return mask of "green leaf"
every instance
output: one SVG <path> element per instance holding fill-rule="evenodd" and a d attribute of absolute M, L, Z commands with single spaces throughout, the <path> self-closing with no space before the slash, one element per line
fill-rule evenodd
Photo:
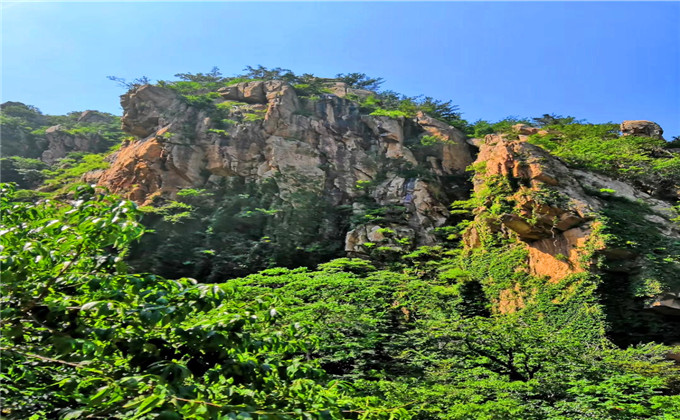
<path fill-rule="evenodd" d="M 164 399 L 160 396 L 153 394 L 142 401 L 135 411 L 136 417 L 138 417 L 146 413 L 151 411 L 155 408 L 163 403 Z"/>
<path fill-rule="evenodd" d="M 85 410 L 71 410 L 65 414 L 62 418 L 64 420 L 75 419 L 79 418 L 85 414 Z"/>

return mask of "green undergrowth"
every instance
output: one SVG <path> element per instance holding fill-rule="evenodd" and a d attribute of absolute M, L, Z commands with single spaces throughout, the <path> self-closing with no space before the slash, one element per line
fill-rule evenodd
<path fill-rule="evenodd" d="M 79 183 L 84 175 L 89 172 L 108 168 L 111 164 L 105 159 L 110 153 L 92 154 L 76 152 L 72 152 L 63 159 L 59 160 L 52 168 L 43 170 L 44 183 L 40 188 L 41 191 L 60 193 L 65 191 L 75 184 Z"/>
<path fill-rule="evenodd" d="M 19 188 L 34 188 L 41 184 L 44 179 L 44 175 L 43 170 L 48 168 L 48 165 L 40 160 L 31 158 L 26 158 L 18 156 L 0 157 L 0 165 L 1 177 L 4 182 L 12 182 L 17 184 Z"/>
<path fill-rule="evenodd" d="M 90 188 L 77 191 L 73 205 L 49 200 L 37 205 L 12 201 L 13 191 L 3 186 L 2 196 L 2 333 L 0 340 L 2 363 L 2 417 L 15 419 L 108 417 L 148 419 L 287 418 L 345 418 L 358 411 L 370 418 L 386 418 L 403 413 L 403 409 L 382 405 L 377 399 L 354 396 L 350 385 L 330 380 L 317 361 L 304 358 L 304 353 L 315 347 L 316 340 L 301 325 L 279 322 L 273 295 L 243 300 L 234 288 L 200 285 L 190 279 L 167 280 L 155 275 L 128 275 L 121 260 L 131 243 L 144 232 L 133 203 L 95 194 Z"/>
<path fill-rule="evenodd" d="M 541 292 L 544 297 L 510 315 L 492 315 L 484 289 L 490 277 L 514 276 L 501 263 L 520 265 L 521 255 L 506 244 L 488 244 L 488 259 L 473 262 L 465 253 L 433 247 L 408 255 L 399 270 L 380 270 L 365 260 L 344 258 L 325 263 L 316 268 L 275 268 L 213 284 L 199 284 L 188 278 L 168 280 L 156 274 L 128 274 L 123 259 L 133 242 L 145 232 L 134 204 L 84 188 L 75 192 L 75 201 L 16 202 L 12 188 L 5 187 L 2 196 L 2 332 L 1 336 L 3 416 L 10 418 L 178 418 L 208 419 L 231 418 L 286 419 L 467 419 L 471 418 L 542 419 L 591 418 L 600 419 L 671 418 L 680 406 L 680 371 L 663 357 L 670 348 L 656 345 L 635 346 L 622 350 L 610 345 L 604 333 L 606 327 L 596 302 L 581 300 L 579 306 L 560 300 L 560 291 L 583 279 L 572 278 Z M 177 198 L 202 198 L 201 190 L 187 190 Z M 439 267 L 422 267 L 434 256 L 439 256 Z"/>
<path fill-rule="evenodd" d="M 648 221 L 644 216 L 653 216 L 654 212 L 644 203 L 631 201 L 623 198 L 611 197 L 607 201 L 607 205 L 603 212 L 606 227 L 604 231 L 609 237 L 608 245 L 614 248 L 624 249 L 631 252 L 641 260 L 639 273 L 634 276 L 635 280 L 631 286 L 633 295 L 637 297 L 645 297 L 649 298 L 665 292 L 675 290 L 680 287 L 680 279 L 676 278 L 680 267 L 680 240 L 667 236 L 656 223 Z"/>

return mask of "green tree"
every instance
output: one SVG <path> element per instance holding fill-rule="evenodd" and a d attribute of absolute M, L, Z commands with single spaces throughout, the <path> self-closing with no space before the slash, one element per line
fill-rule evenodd
<path fill-rule="evenodd" d="M 301 326 L 277 324 L 276 302 L 266 296 L 243 300 L 234 288 L 197 284 L 191 279 L 167 280 L 158 276 L 126 274 L 123 259 L 130 244 L 144 233 L 134 204 L 84 187 L 76 191 L 71 203 L 46 200 L 36 204 L 13 201 L 14 187 L 3 184 L 0 204 L 3 281 L 1 287 L 2 327 L 0 341 L 3 415 L 10 419 L 72 418 L 197 418 L 294 418 L 305 417 L 342 418 L 358 412 L 379 417 L 398 411 L 376 409 L 373 401 L 351 399 L 344 384 L 327 381 L 317 363 L 298 357 L 315 346 Z"/>
<path fill-rule="evenodd" d="M 533 122 L 540 127 L 543 127 L 551 125 L 566 125 L 574 123 L 583 123 L 582 121 L 578 121 L 573 117 L 570 116 L 564 117 L 560 115 L 552 114 L 544 114 L 540 117 L 531 118 Z"/>
<path fill-rule="evenodd" d="M 129 82 L 124 78 L 119 77 L 115 76 L 107 76 L 107 80 L 108 79 L 116 83 L 120 86 L 128 90 L 132 90 L 147 84 L 151 84 L 151 80 L 146 76 L 139 77 L 134 79 L 133 81 Z"/>
<path fill-rule="evenodd" d="M 372 78 L 363 73 L 349 73 L 345 74 L 341 73 L 336 75 L 336 79 L 337 78 L 346 83 L 349 87 L 368 90 L 377 91 L 382 83 L 384 82 L 384 78 Z"/>
<path fill-rule="evenodd" d="M 283 80 L 290 83 L 297 82 L 297 76 L 291 70 L 278 67 L 270 69 L 259 64 L 257 67 L 248 66 L 242 71 L 246 72 L 236 77 L 241 78 L 267 80 Z"/>
<path fill-rule="evenodd" d="M 218 67 L 213 67 L 211 71 L 207 73 L 199 73 L 195 74 L 189 73 L 180 73 L 173 75 L 176 77 L 184 81 L 195 82 L 202 84 L 220 83 L 226 81 L 226 79 L 222 77 L 222 75 Z"/>

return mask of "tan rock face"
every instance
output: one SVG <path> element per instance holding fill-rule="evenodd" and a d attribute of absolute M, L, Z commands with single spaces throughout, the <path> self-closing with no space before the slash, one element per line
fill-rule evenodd
<path fill-rule="evenodd" d="M 522 179 L 528 181 L 532 187 L 539 187 L 543 184 L 554 186 L 560 184 L 559 178 L 569 177 L 569 169 L 563 164 L 546 152 L 538 147 L 522 141 L 508 141 L 498 135 L 488 135 L 480 148 L 480 152 L 477 158 L 477 162 L 484 162 L 488 174 Z"/>
<path fill-rule="evenodd" d="M 149 85 L 145 85 L 121 96 L 121 104 L 124 110 L 122 121 L 122 126 L 123 130 L 135 136 L 143 138 L 152 134 L 162 127 L 168 124 L 169 120 L 173 118 L 173 115 L 180 115 L 188 110 L 188 106 L 184 104 L 179 100 L 179 96 L 171 90 L 159 87 Z"/>
<path fill-rule="evenodd" d="M 444 123 L 419 112 L 416 118 L 417 123 L 427 134 L 432 135 L 442 140 L 436 147 L 440 149 L 441 159 L 441 168 L 445 174 L 450 174 L 459 172 L 461 168 L 467 168 L 473 161 L 465 135 L 458 130 L 449 126 Z"/>
<path fill-rule="evenodd" d="M 109 116 L 93 110 L 87 110 L 82 113 L 77 120 L 77 122 L 83 123 L 97 123 L 104 124 L 113 122 L 113 118 Z"/>
<path fill-rule="evenodd" d="M 527 246 L 529 253 L 528 265 L 532 275 L 547 276 L 553 283 L 573 273 L 583 271 L 588 268 L 581 260 L 585 252 L 584 248 L 592 230 L 592 219 L 595 212 L 601 208 L 601 203 L 585 191 L 579 181 L 562 162 L 538 147 L 523 141 L 511 141 L 497 135 L 489 135 L 481 146 L 476 165 L 484 165 L 483 173 L 475 182 L 475 189 L 480 192 L 484 187 L 485 178 L 501 177 L 511 180 L 515 192 L 511 197 L 515 205 L 514 212 L 500 215 L 498 219 L 501 228 L 515 233 Z M 478 245 L 477 232 L 469 232 L 466 241 L 469 247 Z"/>
<path fill-rule="evenodd" d="M 529 126 L 525 124 L 521 124 L 516 124 L 512 126 L 513 131 L 521 135 L 527 135 L 525 136 L 536 134 L 542 131 L 538 128 Z"/>
<path fill-rule="evenodd" d="M 630 120 L 621 122 L 620 130 L 624 136 L 630 135 L 635 136 L 650 137 L 659 139 L 663 139 L 663 130 L 659 125 L 653 122 L 644 120 Z"/>
<path fill-rule="evenodd" d="M 298 97 L 292 87 L 281 81 L 241 83 L 218 90 L 223 101 L 234 101 L 233 106 L 218 116 L 213 110 L 192 108 L 172 90 L 153 86 L 143 86 L 122 96 L 121 103 L 124 108 L 123 129 L 140 138 L 121 148 L 110 168 L 99 177 L 99 184 L 141 203 L 147 203 L 158 194 L 172 198 L 174 193 L 183 187 L 218 189 L 223 180 L 238 178 L 247 183 L 274 183 L 278 199 L 294 208 L 299 205 L 296 196 L 301 190 L 335 206 L 352 206 L 358 198 L 398 211 L 401 222 L 390 224 L 397 235 L 409 237 L 412 246 L 434 243 L 433 229 L 444 224 L 449 216 L 447 207 L 452 200 L 465 198 L 466 188 L 399 175 L 419 168 L 432 174 L 431 179 L 457 174 L 464 178 L 465 169 L 473 160 L 470 147 L 458 130 L 421 114 L 415 119 L 377 117 L 360 114 L 358 104 L 340 96 L 362 93 L 337 84 L 338 95 L 327 94 L 314 101 Z M 366 224 L 342 235 L 346 250 L 359 254 L 365 250 L 361 245 L 367 241 Z M 436 135 L 444 141 L 427 148 L 413 148 L 424 134 Z M 223 118 L 236 122 L 226 127 L 218 125 Z M 354 213 L 357 217 L 367 210 L 356 206 Z M 250 118 L 259 112 L 262 118 Z"/>
<path fill-rule="evenodd" d="M 549 277 L 552 282 L 556 282 L 566 277 L 571 274 L 587 270 L 580 261 L 585 246 L 590 232 L 590 227 L 583 226 L 567 230 L 558 235 L 554 238 L 545 238 L 532 243 L 529 247 L 529 266 L 533 275 Z"/>
<path fill-rule="evenodd" d="M 167 164 L 167 156 L 165 156 L 163 147 L 157 139 L 153 138 L 143 142 L 136 142 L 127 147 L 121 149 L 110 168 L 100 175 L 99 184 L 106 186 L 113 192 L 125 192 L 128 198 L 141 203 L 145 201 L 150 194 L 160 190 L 162 186 L 162 180 L 159 174 L 162 167 Z M 174 180 L 178 185 L 172 185 L 175 190 L 188 184 L 183 178 L 179 177 Z"/>
<path fill-rule="evenodd" d="M 500 313 L 505 314 L 514 313 L 520 310 L 526 306 L 525 300 L 521 290 L 517 284 L 515 288 L 502 290 L 500 293 L 496 303 L 497 311 Z"/>

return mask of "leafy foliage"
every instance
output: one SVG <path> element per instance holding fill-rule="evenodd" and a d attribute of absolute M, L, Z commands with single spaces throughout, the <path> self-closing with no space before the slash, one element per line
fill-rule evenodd
<path fill-rule="evenodd" d="M 151 83 L 151 79 L 146 76 L 141 76 L 143 77 L 136 78 L 130 82 L 129 82 L 124 78 L 113 76 L 107 76 L 107 80 L 108 79 L 114 82 L 127 90 L 134 89 L 142 86 Z"/>
<path fill-rule="evenodd" d="M 572 117 L 555 119 L 562 124 L 544 126 L 548 134 L 537 134 L 530 137 L 529 141 L 546 149 L 555 155 L 564 159 L 570 164 L 633 182 L 637 186 L 653 194 L 668 196 L 680 183 L 680 158 L 666 150 L 667 145 L 665 140 L 631 136 L 619 136 L 617 124 L 589 124 L 573 121 Z"/>
<path fill-rule="evenodd" d="M 447 238 L 441 244 L 418 248 L 396 233 L 393 223 L 406 220 L 405 207 L 362 202 L 379 180 L 356 182 L 363 211 L 331 206 L 307 180 L 296 178 L 297 191 L 283 202 L 274 182 L 246 183 L 243 179 L 227 178 L 219 190 L 186 189 L 144 208 L 84 186 L 68 191 L 86 172 L 107 167 L 105 154 L 73 153 L 50 169 L 31 157 L 3 158 L 3 171 L 33 185 L 46 176 L 48 188 L 64 192 L 65 202 L 2 186 L 0 336 L 2 416 L 9 419 L 68 418 L 221 418 L 548 419 L 589 418 L 602 419 L 675 418 L 680 407 L 680 369 L 665 357 L 678 348 L 621 340 L 621 329 L 648 339 L 664 340 L 678 331 L 620 310 L 621 302 L 631 306 L 677 283 L 678 244 L 639 219 L 651 209 L 618 198 L 612 188 L 593 192 L 604 204 L 594 234 L 611 246 L 634 251 L 645 262 L 633 276 L 601 263 L 594 251 L 587 256 L 600 271 L 577 273 L 553 283 L 530 274 L 527 247 L 495 226 L 499 216 L 516 210 L 514 179 L 486 176 L 484 163 L 472 166 L 480 181 L 473 198 L 453 203 L 452 220 L 462 221 L 456 226 L 441 226 L 437 233 Z M 661 140 L 620 136 L 613 124 L 587 124 L 570 117 L 546 114 L 532 121 L 547 132 L 529 139 L 572 165 L 626 179 L 662 197 L 680 185 L 680 165 Z M 248 66 L 241 75 L 224 78 L 217 67 L 206 73 L 181 73 L 158 84 L 176 90 L 190 105 L 206 110 L 216 124 L 208 132 L 225 140 L 238 122 L 262 120 L 264 113 L 239 102 L 215 103 L 218 88 L 252 80 L 285 80 L 310 104 L 329 92 L 330 81 L 310 74 L 297 75 L 287 69 Z M 497 132 L 510 133 L 515 123 L 532 124 L 529 120 L 510 117 L 495 123 L 481 120 L 469 126 L 453 103 L 377 90 L 383 81 L 358 72 L 336 75 L 352 88 L 377 91 L 358 102 L 362 112 L 394 118 L 412 118 L 422 111 L 478 137 Z M 2 124 L 19 142 L 21 154 L 40 143 L 49 124 L 60 124 L 69 135 L 102 136 L 113 142 L 120 140 L 108 126 L 78 124 L 78 112 L 62 117 L 44 116 L 35 107 L 3 103 Z M 380 223 L 383 239 L 363 244 L 374 259 L 342 258 L 337 239 L 351 226 Z M 420 133 L 407 140 L 423 153 L 443 139 Z M 542 204 L 565 199 L 544 188 L 531 197 Z M 400 177 L 423 179 L 422 168 L 395 168 Z M 459 239 L 474 228 L 479 247 L 466 249 Z M 209 282 L 201 284 L 191 278 L 165 279 L 187 274 Z M 146 236 L 142 220 L 159 233 Z"/>
<path fill-rule="evenodd" d="M 11 156 L 9 157 L 0 159 L 0 178 L 5 182 L 12 182 L 17 184 L 21 188 L 35 188 L 43 181 L 44 177 L 41 171 L 47 168 L 46 164 L 40 160 L 29 158 L 25 158 L 18 156 Z"/>
<path fill-rule="evenodd" d="M 44 188 L 48 190 L 61 190 L 79 182 L 81 177 L 88 172 L 95 170 L 108 168 L 110 164 L 105 160 L 106 154 L 90 154 L 73 152 L 59 162 L 54 168 L 44 170 L 43 173 L 46 179 Z"/>
<path fill-rule="evenodd" d="M 295 180 L 299 188 L 288 200 L 281 200 L 276 182 L 251 183 L 239 177 L 231 177 L 219 188 L 192 194 L 183 189 L 175 200 L 157 200 L 153 206 L 143 208 L 145 214 L 144 223 L 158 232 L 145 236 L 140 244 L 134 247 L 130 264 L 137 270 L 150 271 L 167 276 L 179 275 L 195 277 L 204 281 L 221 282 L 226 278 L 240 276 L 276 266 L 291 267 L 306 266 L 311 267 L 341 255 L 341 242 L 349 216 L 347 209 L 336 208 L 301 178 Z M 333 223 L 331 228 L 323 220 L 329 220 Z"/>
<path fill-rule="evenodd" d="M 399 94 L 393 91 L 382 91 L 363 100 L 360 104 L 363 110 L 372 114 L 370 115 L 383 115 L 395 118 L 400 116 L 412 118 L 419 112 L 424 112 L 430 116 L 462 130 L 467 130 L 467 121 L 463 120 L 457 106 L 453 105 L 451 101 L 442 101 L 429 97 L 424 97 L 420 96 L 410 97 Z"/>
<path fill-rule="evenodd" d="M 340 418 L 351 412 L 363 413 L 373 402 L 354 403 L 345 393 L 346 386 L 337 382 L 325 383 L 323 371 L 314 363 L 295 356 L 315 346 L 302 327 L 291 324 L 277 326 L 275 301 L 265 296 L 244 301 L 233 287 L 198 285 L 190 279 L 168 280 L 152 275 L 127 275 L 122 260 L 130 244 L 144 232 L 132 203 L 101 195 L 88 188 L 78 189 L 73 204 L 45 201 L 37 205 L 13 202 L 13 187 L 3 185 L 2 204 L 2 336 L 0 340 L 2 351 L 3 413 L 11 418 L 82 418 L 90 416 L 113 418 L 221 418 L 239 415 L 284 418 L 313 415 L 325 418 Z"/>
<path fill-rule="evenodd" d="M 5 412 L 10 418 L 103 416 L 110 418 L 217 418 L 221 416 L 275 418 L 466 418 L 551 419 L 577 418 L 592 414 L 596 418 L 662 418 L 678 408 L 680 373 L 664 356 L 671 349 L 660 346 L 644 346 L 621 350 L 611 345 L 593 283 L 598 279 L 585 276 L 547 285 L 520 269 L 526 262 L 525 250 L 510 241 L 488 237 L 473 254 L 442 247 L 423 248 L 405 255 L 395 271 L 379 270 L 364 260 L 342 259 L 323 264 L 317 270 L 276 268 L 219 284 L 197 284 L 191 279 L 168 280 L 152 274 L 126 274 L 123 258 L 143 232 L 134 205 L 84 189 L 76 192 L 73 203 L 50 201 L 31 204 L 14 201 L 11 187 L 3 192 L 2 366 Z M 500 293 L 516 284 L 535 291 L 535 298 L 511 314 L 491 314 Z M 502 213 L 508 185 L 494 179 L 474 200 Z M 200 203 L 216 199 L 210 192 L 191 189 L 178 193 L 177 214 Z M 277 217 L 279 212 L 252 204 L 249 217 Z M 242 205 L 248 203 L 249 193 L 241 192 Z M 203 248 L 208 257 L 216 251 Z"/>
<path fill-rule="evenodd" d="M 487 135 L 497 133 L 510 133 L 514 124 L 530 124 L 529 120 L 513 116 L 510 116 L 494 123 L 484 120 L 479 120 L 472 124 L 468 129 L 468 134 L 475 138 L 483 138 Z"/>

